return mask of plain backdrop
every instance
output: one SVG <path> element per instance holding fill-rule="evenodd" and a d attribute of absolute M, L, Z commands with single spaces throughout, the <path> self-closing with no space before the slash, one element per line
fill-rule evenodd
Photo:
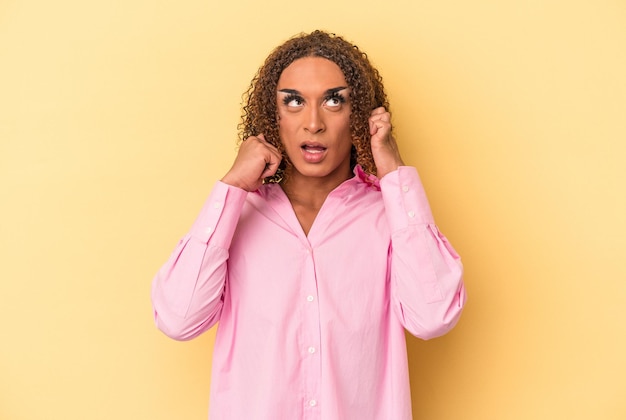
<path fill-rule="evenodd" d="M 151 279 L 192 222 L 213 185 L 229 168 L 235 153 L 242 92 L 270 50 L 294 34 L 319 28 L 336 32 L 359 45 L 381 71 L 388 89 L 396 134 L 406 163 L 419 168 L 438 224 L 464 259 L 469 302 L 459 325 L 448 336 L 425 342 L 408 337 L 414 415 L 421 420 L 626 419 L 626 271 L 624 261 L 626 242 L 626 3 L 620 0 L 334 1 L 298 2 L 274 1 L 38 0 L 2 0 L 0 10 L 0 418 L 8 420 L 125 420 L 206 419 L 214 330 L 191 342 L 176 343 L 155 330 L 149 296 Z"/>

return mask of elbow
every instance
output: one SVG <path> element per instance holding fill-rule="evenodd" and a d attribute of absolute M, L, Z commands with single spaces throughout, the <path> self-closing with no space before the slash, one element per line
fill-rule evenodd
<path fill-rule="evenodd" d="M 179 341 L 188 341 L 198 336 L 200 333 L 195 333 L 187 328 L 185 328 L 179 323 L 171 322 L 166 322 L 155 313 L 155 320 L 157 328 L 168 337 L 174 340 Z"/>
<path fill-rule="evenodd" d="M 424 340 L 428 340 L 445 335 L 455 327 L 459 320 L 466 302 L 466 294 L 462 282 L 457 291 L 450 300 L 446 300 L 430 303 L 424 311 L 424 315 L 420 316 L 405 317 L 405 328 L 414 336 Z M 413 323 L 408 320 L 413 318 Z"/>
<path fill-rule="evenodd" d="M 460 317 L 460 312 L 457 312 L 457 316 L 449 319 L 432 319 L 417 326 L 413 326 L 408 330 L 413 335 L 424 340 L 430 340 L 444 335 L 451 331 L 457 323 Z"/>
<path fill-rule="evenodd" d="M 154 317 L 157 328 L 168 337 L 177 341 L 188 341 L 202 334 L 216 324 L 220 310 L 213 316 L 203 320 L 198 320 L 191 318 L 180 317 L 172 314 L 168 315 L 163 313 L 160 313 L 155 310 Z"/>

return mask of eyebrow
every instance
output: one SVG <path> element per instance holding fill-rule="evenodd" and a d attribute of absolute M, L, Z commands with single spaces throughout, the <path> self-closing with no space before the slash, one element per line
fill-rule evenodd
<path fill-rule="evenodd" d="M 326 96 L 330 96 L 340 91 L 344 90 L 348 88 L 347 86 L 341 86 L 333 88 L 332 88 L 325 91 L 324 95 Z M 300 91 L 293 89 L 279 89 L 278 92 L 287 94 L 298 95 L 302 96 L 302 94 Z"/>

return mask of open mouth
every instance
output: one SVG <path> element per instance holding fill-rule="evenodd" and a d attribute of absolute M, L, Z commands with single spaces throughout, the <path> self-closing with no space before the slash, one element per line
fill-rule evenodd
<path fill-rule="evenodd" d="M 309 163 L 317 163 L 323 160 L 327 148 L 317 143 L 304 143 L 301 147 L 302 152 L 304 160 Z"/>
<path fill-rule="evenodd" d="M 302 150 L 308 153 L 319 154 L 319 153 L 323 153 L 326 149 L 326 148 L 320 145 L 312 144 L 305 144 L 301 146 Z"/>

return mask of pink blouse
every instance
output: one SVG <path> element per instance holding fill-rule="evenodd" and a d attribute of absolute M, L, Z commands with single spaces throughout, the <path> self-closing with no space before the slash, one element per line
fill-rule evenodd
<path fill-rule="evenodd" d="M 404 329 L 424 340 L 444 334 L 456 324 L 465 302 L 461 263 L 458 255 L 435 225 L 419 176 L 413 167 L 401 167 L 379 181 L 356 167 L 355 176 L 331 191 L 306 236 L 281 186 L 270 184 L 252 193 L 218 182 L 189 233 L 180 242 L 153 282 L 152 299 L 157 327 L 176 340 L 192 339 L 219 322 L 214 349 L 210 404 L 211 420 L 285 420 L 308 419 L 335 420 L 411 420 L 411 401 Z"/>

